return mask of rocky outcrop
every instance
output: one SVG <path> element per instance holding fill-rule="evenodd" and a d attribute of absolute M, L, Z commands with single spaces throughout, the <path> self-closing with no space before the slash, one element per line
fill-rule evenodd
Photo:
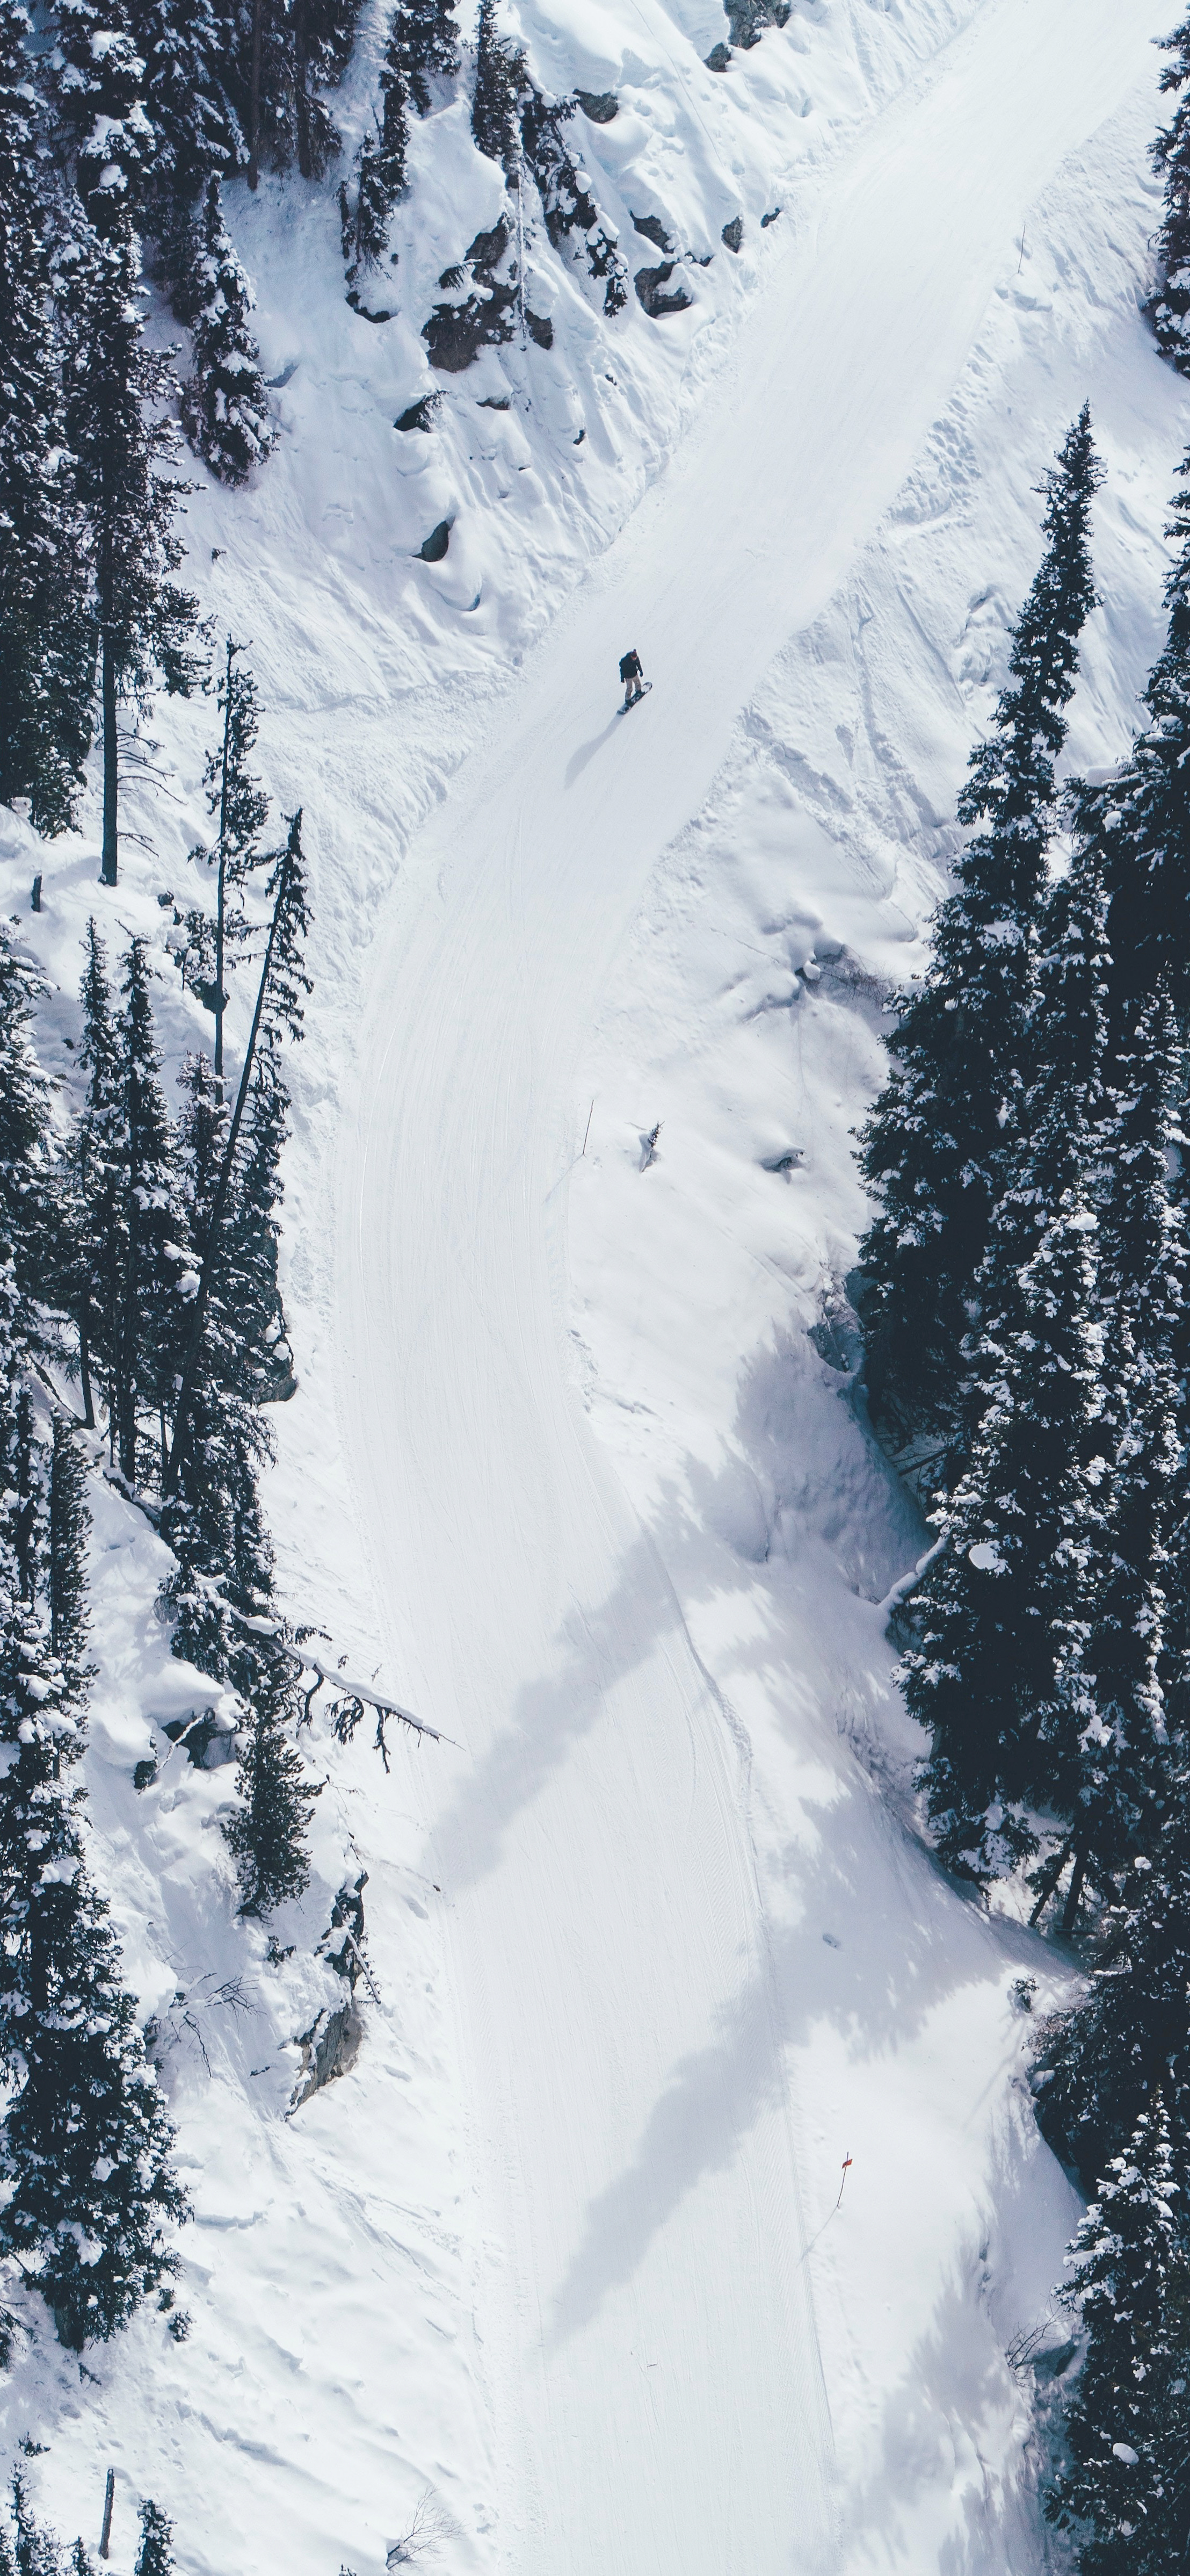
<path fill-rule="evenodd" d="M 540 194 L 547 232 L 554 249 L 569 248 L 572 256 L 583 263 L 592 279 L 603 286 L 603 311 L 612 317 L 623 309 L 627 299 L 627 267 L 619 252 L 618 237 L 609 227 L 590 192 L 590 180 L 570 151 L 565 130 L 575 113 L 575 98 L 557 102 L 531 85 L 521 109 L 521 129 L 525 152 Z M 587 114 L 610 103 L 611 116 L 617 112 L 617 104 L 611 92 L 601 99 L 584 93 L 577 94 Z M 595 121 L 610 122 L 610 116 L 600 115 Z"/>
<path fill-rule="evenodd" d="M 728 17 L 732 44 L 743 51 L 758 44 L 765 29 L 770 26 L 785 27 L 791 15 L 791 0 L 725 0 L 725 10 Z"/>
<path fill-rule="evenodd" d="M 575 92 L 575 99 L 585 115 L 594 123 L 607 124 L 614 120 L 618 112 L 618 98 L 614 92 L 592 93 L 577 88 Z"/>
<path fill-rule="evenodd" d="M 667 291 L 675 273 L 675 262 L 668 260 L 655 269 L 643 269 L 637 273 L 634 281 L 638 298 L 645 312 L 652 318 L 661 318 L 687 310 L 693 302 L 680 278 L 674 292 Z"/>
<path fill-rule="evenodd" d="M 458 300 L 438 304 L 422 328 L 432 366 L 443 372 L 462 373 L 474 360 L 482 347 L 509 343 L 515 335 L 516 282 L 496 275 L 512 241 L 513 225 L 506 213 L 495 228 L 476 235 L 462 262 L 444 271 L 439 280 L 440 287 L 452 296 L 462 290 Z"/>
<path fill-rule="evenodd" d="M 302 2068 L 289 2108 L 290 2116 L 317 2092 L 348 2071 L 357 2058 L 363 2035 L 362 2018 L 353 1998 L 349 1998 L 338 2010 L 323 2010 L 309 2030 L 301 2036 Z"/>

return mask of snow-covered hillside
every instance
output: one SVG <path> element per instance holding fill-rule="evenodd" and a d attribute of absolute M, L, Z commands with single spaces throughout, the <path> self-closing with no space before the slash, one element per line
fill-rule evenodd
<path fill-rule="evenodd" d="M 94 1546 L 104 1608 L 90 1770 L 97 1850 L 139 1992 L 166 2032 L 163 2066 L 198 2215 L 183 2241 L 187 2343 L 147 2320 L 80 2363 L 39 2339 L 4 2385 L 5 2433 L 50 2445 L 31 2468 L 50 2517 L 95 2538 L 107 2463 L 119 2477 L 111 2564 L 132 2567 L 136 2493 L 169 2510 L 187 2576 L 377 2576 L 427 2490 L 442 2514 L 439 2566 L 511 2576 L 776 2576 L 777 2570 L 1027 2576 L 1046 2562 L 1032 2498 L 1028 2398 L 1005 2347 L 1045 2315 L 1077 2203 L 1031 2123 L 1014 1980 L 1053 1995 L 1067 1972 L 1053 1946 L 959 1898 L 916 1838 L 882 1599 L 925 1544 L 850 1395 L 841 1289 L 864 1217 L 849 1135 L 881 1076 L 882 995 L 913 963 L 955 839 L 953 800 L 1038 553 L 1039 476 L 1086 394 L 1109 476 L 1096 513 L 1100 589 L 1070 739 L 1073 766 L 1117 756 L 1158 634 L 1165 506 L 1188 404 L 1145 332 L 1159 0 L 813 0 L 716 75 L 702 61 L 724 30 L 711 0 L 519 11 L 542 83 L 618 97 L 615 120 L 582 126 L 583 168 L 623 248 L 643 215 L 679 246 L 690 310 L 606 320 L 562 255 L 530 239 L 528 300 L 554 332 L 435 380 L 419 333 L 440 279 L 499 214 L 500 182 L 447 98 L 419 130 L 391 321 L 376 326 L 345 305 L 334 193 L 286 179 L 229 199 L 284 434 L 275 460 L 242 497 L 203 486 L 189 501 L 190 572 L 216 620 L 247 642 L 265 702 L 265 778 L 281 808 L 304 804 L 315 876 L 317 986 L 297 1074 L 284 1258 L 299 1377 L 269 1492 L 287 1602 L 454 1741 L 375 1754 L 314 1735 L 316 1884 L 268 1933 L 240 1925 L 217 1832 L 226 1776 L 170 1761 L 140 1796 L 131 1771 L 195 1687 L 151 1618 L 161 1550 L 141 1519 L 97 1484 Z M 66 1086 L 86 914 L 163 941 L 204 816 L 198 788 L 211 708 L 158 709 L 161 762 L 181 800 L 141 790 L 117 894 L 95 888 L 97 842 L 3 837 L 5 903 L 51 979 L 46 1044 Z M 313 1952 L 343 1878 L 364 1868 L 374 2001 L 353 2070 L 287 2119 L 304 2032 L 334 1988 Z M 339 119 L 350 142 L 369 113 L 382 12 L 359 46 Z M 202 1023 L 162 957 L 161 1020 L 176 1060 Z M 634 641 L 656 688 L 631 719 L 617 715 L 616 662 Z M 392 426 L 437 383 L 446 396 L 428 432 Z"/>

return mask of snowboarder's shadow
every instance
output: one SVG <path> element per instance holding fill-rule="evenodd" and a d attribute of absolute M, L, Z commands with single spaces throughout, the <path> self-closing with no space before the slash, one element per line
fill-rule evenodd
<path fill-rule="evenodd" d="M 572 756 L 565 772 L 565 784 L 568 789 L 582 773 L 591 760 L 615 730 L 619 715 L 624 710 L 617 708 L 611 720 L 600 735 L 581 747 Z"/>

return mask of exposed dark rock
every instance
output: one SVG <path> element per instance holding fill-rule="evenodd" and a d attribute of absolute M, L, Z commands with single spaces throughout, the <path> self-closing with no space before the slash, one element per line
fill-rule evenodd
<path fill-rule="evenodd" d="M 472 295 L 461 305 L 438 305 L 422 329 L 432 365 L 441 372 L 462 372 L 472 363 L 482 346 L 506 344 L 514 337 L 515 325 L 511 315 L 515 300 L 515 287 L 499 283 L 483 297 Z"/>
<path fill-rule="evenodd" d="M 706 67 L 717 73 L 726 73 L 732 58 L 731 49 L 725 44 L 721 42 L 716 45 L 705 59 Z"/>
<path fill-rule="evenodd" d="M 345 299 L 349 306 L 359 317 L 376 324 L 383 324 L 395 317 L 391 309 L 372 310 L 364 305 L 357 290 L 353 288 L 347 288 Z"/>
<path fill-rule="evenodd" d="M 502 214 L 496 226 L 477 234 L 465 255 L 466 263 L 479 274 L 493 271 L 512 241 L 513 226 L 509 216 Z M 462 283 L 462 271 L 450 273 L 449 282 L 456 285 Z M 449 281 L 445 275 L 440 282 L 445 286 Z"/>
<path fill-rule="evenodd" d="M 575 95 L 578 104 L 589 119 L 598 124 L 611 123 L 618 113 L 618 98 L 614 92 L 590 93 L 577 88 Z"/>
<path fill-rule="evenodd" d="M 554 336 L 552 318 L 536 316 L 530 309 L 526 308 L 525 319 L 529 335 L 536 345 L 547 350 L 552 347 Z"/>
<path fill-rule="evenodd" d="M 358 2055 L 363 2035 L 363 2022 L 353 1998 L 334 2012 L 324 2008 L 308 2032 L 301 2035 L 302 2068 L 290 2106 L 291 2115 L 318 2091 L 349 2070 Z"/>
<path fill-rule="evenodd" d="M 724 246 L 737 255 L 741 249 L 744 229 L 742 216 L 738 215 L 723 226 L 721 236 Z"/>
<path fill-rule="evenodd" d="M 497 226 L 476 236 L 465 257 L 465 262 L 444 272 L 439 284 L 452 287 L 465 286 L 470 271 L 474 289 L 462 302 L 438 305 L 422 328 L 432 366 L 443 372 L 463 372 L 473 361 L 482 346 L 508 343 L 514 336 L 515 285 L 495 278 L 495 270 L 511 244 L 513 229 L 510 217 L 502 215 Z"/>
<path fill-rule="evenodd" d="M 403 412 L 394 423 L 395 428 L 403 433 L 417 431 L 429 434 L 433 429 L 435 415 L 443 397 L 438 392 L 430 392 L 420 398 Z"/>
<path fill-rule="evenodd" d="M 140 1760 L 134 1767 L 133 1778 L 134 1789 L 139 1793 L 155 1782 L 158 1776 L 158 1764 L 152 1757 Z"/>
<path fill-rule="evenodd" d="M 427 537 L 418 551 L 420 559 L 428 563 L 437 563 L 446 556 L 449 544 L 451 521 L 444 520 L 436 526 Z"/>
<path fill-rule="evenodd" d="M 522 104 L 521 129 L 525 152 L 540 194 L 549 239 L 556 250 L 568 245 L 573 257 L 585 265 L 591 277 L 604 285 L 603 310 L 610 317 L 622 310 L 627 300 L 627 269 L 618 249 L 618 237 L 608 226 L 590 192 L 588 177 L 572 156 L 563 130 L 575 113 L 575 100 L 556 101 L 531 86 Z"/>
<path fill-rule="evenodd" d="M 660 219 L 652 215 L 637 216 L 634 212 L 632 219 L 635 230 L 664 254 L 669 255 L 675 251 L 677 245 L 669 236 Z"/>
<path fill-rule="evenodd" d="M 763 215 L 761 219 L 761 229 L 767 228 L 778 219 L 782 209 L 778 206 Z"/>
<path fill-rule="evenodd" d="M 733 44 L 744 51 L 758 44 L 766 26 L 785 27 L 791 14 L 791 0 L 724 0 Z"/>
<path fill-rule="evenodd" d="M 488 397 L 479 398 L 477 407 L 489 408 L 499 412 L 508 412 L 511 407 L 510 396 Z"/>
<path fill-rule="evenodd" d="M 674 274 L 674 262 L 668 260 L 655 270 L 643 269 L 635 275 L 636 291 L 641 305 L 651 318 L 660 318 L 686 310 L 693 300 L 686 292 L 680 280 L 676 292 L 668 295 L 665 290 Z"/>
<path fill-rule="evenodd" d="M 171 1743 L 183 1743 L 189 1760 L 195 1767 L 211 1770 L 233 1759 L 236 1751 L 236 1729 L 229 1719 L 217 1717 L 213 1708 L 209 1708 L 200 1715 L 167 1722 L 162 1730 Z"/>
<path fill-rule="evenodd" d="M 365 1923 L 363 1891 L 368 1882 L 368 1873 L 363 1870 L 354 1882 L 346 1881 L 335 1899 L 328 1929 L 318 1947 L 336 1973 L 347 1980 L 353 1994 L 361 1971 Z"/>

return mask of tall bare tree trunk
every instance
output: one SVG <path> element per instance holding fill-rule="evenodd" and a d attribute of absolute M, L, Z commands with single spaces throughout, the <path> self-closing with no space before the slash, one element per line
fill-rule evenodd
<path fill-rule="evenodd" d="M 264 0 L 253 0 L 252 45 L 250 87 L 250 109 L 249 156 L 247 177 L 250 190 L 257 190 L 259 177 L 259 142 Z"/>
<path fill-rule="evenodd" d="M 114 888 L 118 878 L 118 767 L 116 673 L 115 657 L 109 630 L 104 626 L 101 639 L 101 669 L 103 756 L 103 828 L 101 882 Z"/>
<path fill-rule="evenodd" d="M 294 93 L 298 162 L 300 174 L 308 180 L 314 175 L 310 125 L 308 0 L 294 0 Z"/>

